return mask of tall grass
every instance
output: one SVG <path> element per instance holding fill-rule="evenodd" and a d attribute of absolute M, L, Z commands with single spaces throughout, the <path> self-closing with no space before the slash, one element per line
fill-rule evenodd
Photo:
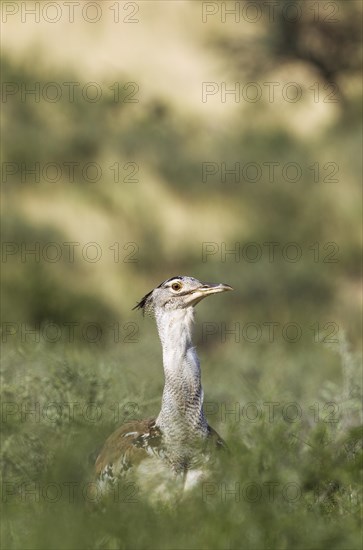
<path fill-rule="evenodd" d="M 227 441 L 231 452 L 223 457 L 214 475 L 173 505 L 153 506 L 139 487 L 127 481 L 111 494 L 106 502 L 98 499 L 92 494 L 93 464 L 99 446 L 116 425 L 129 418 L 149 416 L 157 413 L 159 403 L 151 396 L 160 395 L 162 380 L 161 371 L 153 378 L 144 358 L 136 364 L 116 358 L 116 351 L 82 349 L 77 346 L 26 345 L 5 357 L 3 390 L 3 440 L 2 444 L 3 498 L 2 544 L 4 548 L 211 548 L 215 549 L 310 548 L 358 549 L 360 545 L 359 517 L 361 506 L 360 390 L 357 377 L 359 370 L 357 360 L 344 343 L 339 350 L 333 350 L 326 364 L 321 354 L 319 368 L 326 368 L 336 354 L 339 358 L 341 379 L 312 391 L 309 376 L 300 378 L 300 396 L 297 400 L 291 391 L 271 392 L 267 384 L 277 367 L 272 363 L 259 370 L 259 380 L 253 384 L 255 393 L 236 391 L 224 402 L 218 400 L 210 389 L 206 397 L 206 409 L 211 423 Z M 299 352 L 295 358 L 282 352 L 281 358 L 288 363 L 288 369 L 298 368 Z M 237 353 L 227 368 L 238 369 L 240 359 Z M 217 347 L 217 358 L 222 360 L 224 351 Z M 132 355 L 146 343 L 130 350 Z M 204 369 L 204 377 L 208 379 L 208 368 Z"/>

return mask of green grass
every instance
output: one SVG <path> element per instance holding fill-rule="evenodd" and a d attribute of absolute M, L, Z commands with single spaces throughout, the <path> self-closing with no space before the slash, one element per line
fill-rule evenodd
<path fill-rule="evenodd" d="M 24 344 L 4 357 L 2 462 L 3 468 L 3 501 L 2 546 L 6 548 L 93 548 L 182 549 L 187 548 L 240 549 L 314 549 L 329 548 L 347 550 L 360 548 L 360 531 L 361 491 L 360 487 L 361 457 L 359 418 L 361 390 L 357 385 L 359 369 L 355 358 L 344 349 L 317 350 L 314 357 L 331 377 L 330 384 L 313 389 L 312 373 L 303 374 L 305 351 L 297 349 L 293 355 L 283 345 L 267 367 L 255 367 L 255 378 L 248 380 L 248 373 L 239 372 L 240 383 L 231 385 L 227 377 L 214 391 L 211 382 L 217 374 L 214 365 L 225 360 L 225 353 L 232 343 L 216 346 L 212 361 L 208 361 L 202 349 L 203 371 L 210 422 L 227 441 L 231 452 L 223 457 L 214 477 L 198 486 L 181 501 L 170 506 L 152 506 L 137 487 L 123 485 L 104 503 L 94 505 L 88 484 L 93 482 L 92 467 L 98 448 L 117 425 L 130 418 L 147 416 L 157 413 L 162 385 L 162 374 L 158 364 L 157 342 L 150 339 L 133 345 L 127 350 L 68 346 Z M 274 385 L 290 368 L 299 375 L 297 391 L 281 383 L 279 391 Z M 232 372 L 239 370 L 239 354 L 232 353 L 228 365 Z M 247 355 L 246 363 L 257 361 L 261 350 L 255 349 Z M 138 366 L 132 366 L 137 352 L 141 355 Z M 149 366 L 147 356 L 154 357 L 155 365 Z M 294 418 L 299 408 L 302 417 Z M 271 401 L 280 403 L 272 408 Z M 235 414 L 227 414 L 234 407 Z"/>

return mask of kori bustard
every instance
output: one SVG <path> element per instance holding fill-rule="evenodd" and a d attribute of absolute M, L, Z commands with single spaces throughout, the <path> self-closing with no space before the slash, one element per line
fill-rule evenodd
<path fill-rule="evenodd" d="M 184 276 L 176 276 L 165 281 L 142 298 L 135 308 L 154 314 L 162 347 L 165 383 L 162 399 L 161 409 L 157 417 L 140 421 L 127 422 L 116 430 L 107 440 L 96 461 L 96 473 L 101 491 L 105 490 L 114 482 L 123 477 L 128 469 L 138 482 L 143 483 L 142 478 L 148 477 L 154 481 L 149 487 L 148 491 L 165 491 L 165 482 L 176 484 L 178 479 L 184 489 L 193 485 L 203 472 L 214 451 L 225 446 L 224 442 L 208 424 L 203 411 L 203 395 L 200 366 L 197 354 L 192 342 L 192 334 L 194 306 L 207 296 L 226 291 L 233 290 L 229 285 L 204 283 L 192 277 Z"/>

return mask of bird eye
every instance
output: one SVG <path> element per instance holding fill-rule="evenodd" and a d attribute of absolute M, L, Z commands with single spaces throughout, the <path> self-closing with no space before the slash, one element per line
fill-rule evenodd
<path fill-rule="evenodd" d="M 176 291 L 180 290 L 182 286 L 181 284 L 182 283 L 176 282 L 172 284 L 172 288 L 175 292 Z"/>

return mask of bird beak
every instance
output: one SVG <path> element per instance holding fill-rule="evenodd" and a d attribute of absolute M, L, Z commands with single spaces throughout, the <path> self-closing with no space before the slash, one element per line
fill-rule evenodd
<path fill-rule="evenodd" d="M 221 283 L 214 284 L 210 283 L 203 283 L 202 287 L 198 290 L 201 291 L 203 295 L 207 295 L 216 293 L 220 292 L 229 291 L 233 290 L 233 288 L 227 284 Z"/>
<path fill-rule="evenodd" d="M 226 291 L 234 290 L 232 287 L 226 284 L 220 283 L 215 284 L 211 283 L 203 283 L 202 286 L 195 290 L 191 295 L 191 305 L 195 305 L 201 301 L 201 300 L 210 295 Z"/>

